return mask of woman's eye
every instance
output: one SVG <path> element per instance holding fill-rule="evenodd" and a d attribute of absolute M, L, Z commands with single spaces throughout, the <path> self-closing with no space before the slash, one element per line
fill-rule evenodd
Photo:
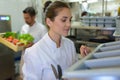
<path fill-rule="evenodd" d="M 66 22 L 66 20 L 62 20 L 62 22 Z"/>

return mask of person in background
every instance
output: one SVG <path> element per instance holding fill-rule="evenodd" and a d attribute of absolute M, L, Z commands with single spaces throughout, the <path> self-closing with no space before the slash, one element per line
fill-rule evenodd
<path fill-rule="evenodd" d="M 55 1 L 46 9 L 45 14 L 45 20 L 47 25 L 49 29 L 47 33 L 44 36 L 44 37 L 31 47 L 26 49 L 25 52 L 23 59 L 24 57 L 24 64 L 22 70 L 23 70 L 24 80 L 56 80 L 56 79 L 51 67 L 51 64 L 57 67 L 57 65 L 60 65 L 63 71 L 67 69 L 72 65 L 78 60 L 78 57 L 76 53 L 74 43 L 69 39 L 64 36 L 67 36 L 71 26 L 71 19 L 72 17 L 71 12 L 69 7 L 66 3 L 59 1 Z M 81 49 L 83 55 L 87 55 L 89 52 L 89 48 L 84 46 L 83 45 Z"/>
<path fill-rule="evenodd" d="M 39 23 L 35 20 L 36 16 L 36 12 L 34 8 L 32 7 L 27 7 L 27 8 L 23 10 L 23 14 L 24 18 L 26 24 L 23 25 L 21 30 L 21 34 L 29 33 L 30 34 L 35 38 L 34 43 L 38 41 L 38 40 L 42 38 L 47 31 L 46 25 L 45 27 L 43 24 Z"/>
<path fill-rule="evenodd" d="M 87 11 L 83 11 L 81 14 L 81 17 L 88 16 L 88 12 Z"/>
<path fill-rule="evenodd" d="M 26 34 L 27 33 L 33 36 L 34 38 L 34 42 L 27 45 L 26 44 L 26 48 L 30 47 L 44 36 L 45 33 L 47 33 L 47 28 L 43 25 L 40 23 L 39 23 L 35 20 L 36 16 L 36 12 L 34 8 L 32 7 L 28 7 L 24 9 L 23 12 L 24 19 L 26 24 L 23 25 L 21 30 L 20 33 L 22 34 Z M 24 63 L 23 58 L 24 51 L 23 49 L 20 63 L 20 73 L 21 79 L 23 77 L 22 73 L 22 69 L 21 71 L 22 67 L 23 63 Z"/>

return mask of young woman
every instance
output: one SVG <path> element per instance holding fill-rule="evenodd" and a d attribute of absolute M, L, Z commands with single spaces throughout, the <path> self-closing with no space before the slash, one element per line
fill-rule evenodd
<path fill-rule="evenodd" d="M 77 58 L 75 49 L 74 44 L 70 39 L 63 37 L 68 35 L 68 32 L 71 26 L 71 20 L 72 16 L 70 10 L 70 9 L 66 3 L 59 1 L 55 1 L 47 8 L 45 16 L 46 23 L 49 28 L 48 34 L 47 32 L 44 37 L 39 41 L 31 47 L 27 49 L 26 49 L 24 57 L 24 63 L 23 68 L 24 80 L 56 80 L 56 79 L 51 67 L 51 64 L 57 67 L 57 65 L 60 65 L 63 71 L 65 70 L 72 65 L 78 60 L 78 56 Z M 86 53 L 88 52 L 84 50 L 88 50 L 84 47 L 81 49 L 83 54 L 85 51 Z"/>

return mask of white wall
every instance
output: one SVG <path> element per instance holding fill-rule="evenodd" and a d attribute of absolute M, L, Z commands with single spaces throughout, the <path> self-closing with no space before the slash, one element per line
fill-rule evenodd
<path fill-rule="evenodd" d="M 31 4 L 30 4 L 32 0 L 0 0 L 0 14 L 5 15 L 10 15 L 11 17 L 11 23 L 12 31 L 18 31 L 22 28 L 21 27 L 24 23 L 23 15 L 22 11 L 28 6 L 33 5 Z M 42 3 L 41 0 L 36 0 L 38 4 L 37 5 L 38 9 L 39 7 L 38 11 L 39 9 L 38 13 L 39 11 L 39 15 L 37 15 L 38 19 L 38 21 L 42 22 L 40 21 L 42 20 L 41 16 L 42 18 L 41 11 L 42 7 L 40 6 L 41 4 Z M 40 5 L 39 4 L 40 2 Z"/>
<path fill-rule="evenodd" d="M 115 12 L 116 10 L 117 12 L 117 10 L 120 5 L 119 6 L 120 2 L 119 0 L 113 0 L 115 1 L 111 1 L 107 3 L 107 12 L 111 12 L 111 13 L 112 16 L 116 15 Z M 100 0 L 98 3 L 94 3 L 89 5 L 91 11 L 97 12 L 100 13 L 102 12 L 102 2 Z"/>
<path fill-rule="evenodd" d="M 12 31 L 17 31 L 20 29 L 20 25 L 21 27 L 23 23 L 24 23 L 22 15 L 22 10 L 24 9 L 25 5 L 21 0 L 0 0 L 0 14 L 9 15 L 11 16 L 11 23 Z"/>

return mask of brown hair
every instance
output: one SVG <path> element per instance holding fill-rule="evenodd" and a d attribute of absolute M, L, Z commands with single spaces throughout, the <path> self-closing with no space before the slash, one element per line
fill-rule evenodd
<path fill-rule="evenodd" d="M 45 21 L 47 17 L 48 18 L 52 21 L 54 21 L 54 19 L 58 14 L 60 10 L 61 12 L 62 8 L 69 8 L 69 6 L 67 5 L 68 4 L 61 1 L 56 1 L 52 3 L 51 3 L 48 7 L 45 12 Z"/>
<path fill-rule="evenodd" d="M 46 8 L 53 2 L 51 1 L 46 1 L 44 4 L 43 12 L 45 12 Z"/>
<path fill-rule="evenodd" d="M 34 8 L 32 7 L 28 7 L 24 9 L 23 12 L 23 13 L 27 13 L 31 16 L 35 16 L 36 14 L 36 12 Z"/>
<path fill-rule="evenodd" d="M 45 22 L 48 17 L 51 21 L 54 21 L 54 19 L 63 8 L 70 8 L 67 3 L 60 1 L 56 1 L 52 3 L 46 8 L 45 15 Z M 49 27 L 46 23 L 46 25 L 49 30 Z"/>

